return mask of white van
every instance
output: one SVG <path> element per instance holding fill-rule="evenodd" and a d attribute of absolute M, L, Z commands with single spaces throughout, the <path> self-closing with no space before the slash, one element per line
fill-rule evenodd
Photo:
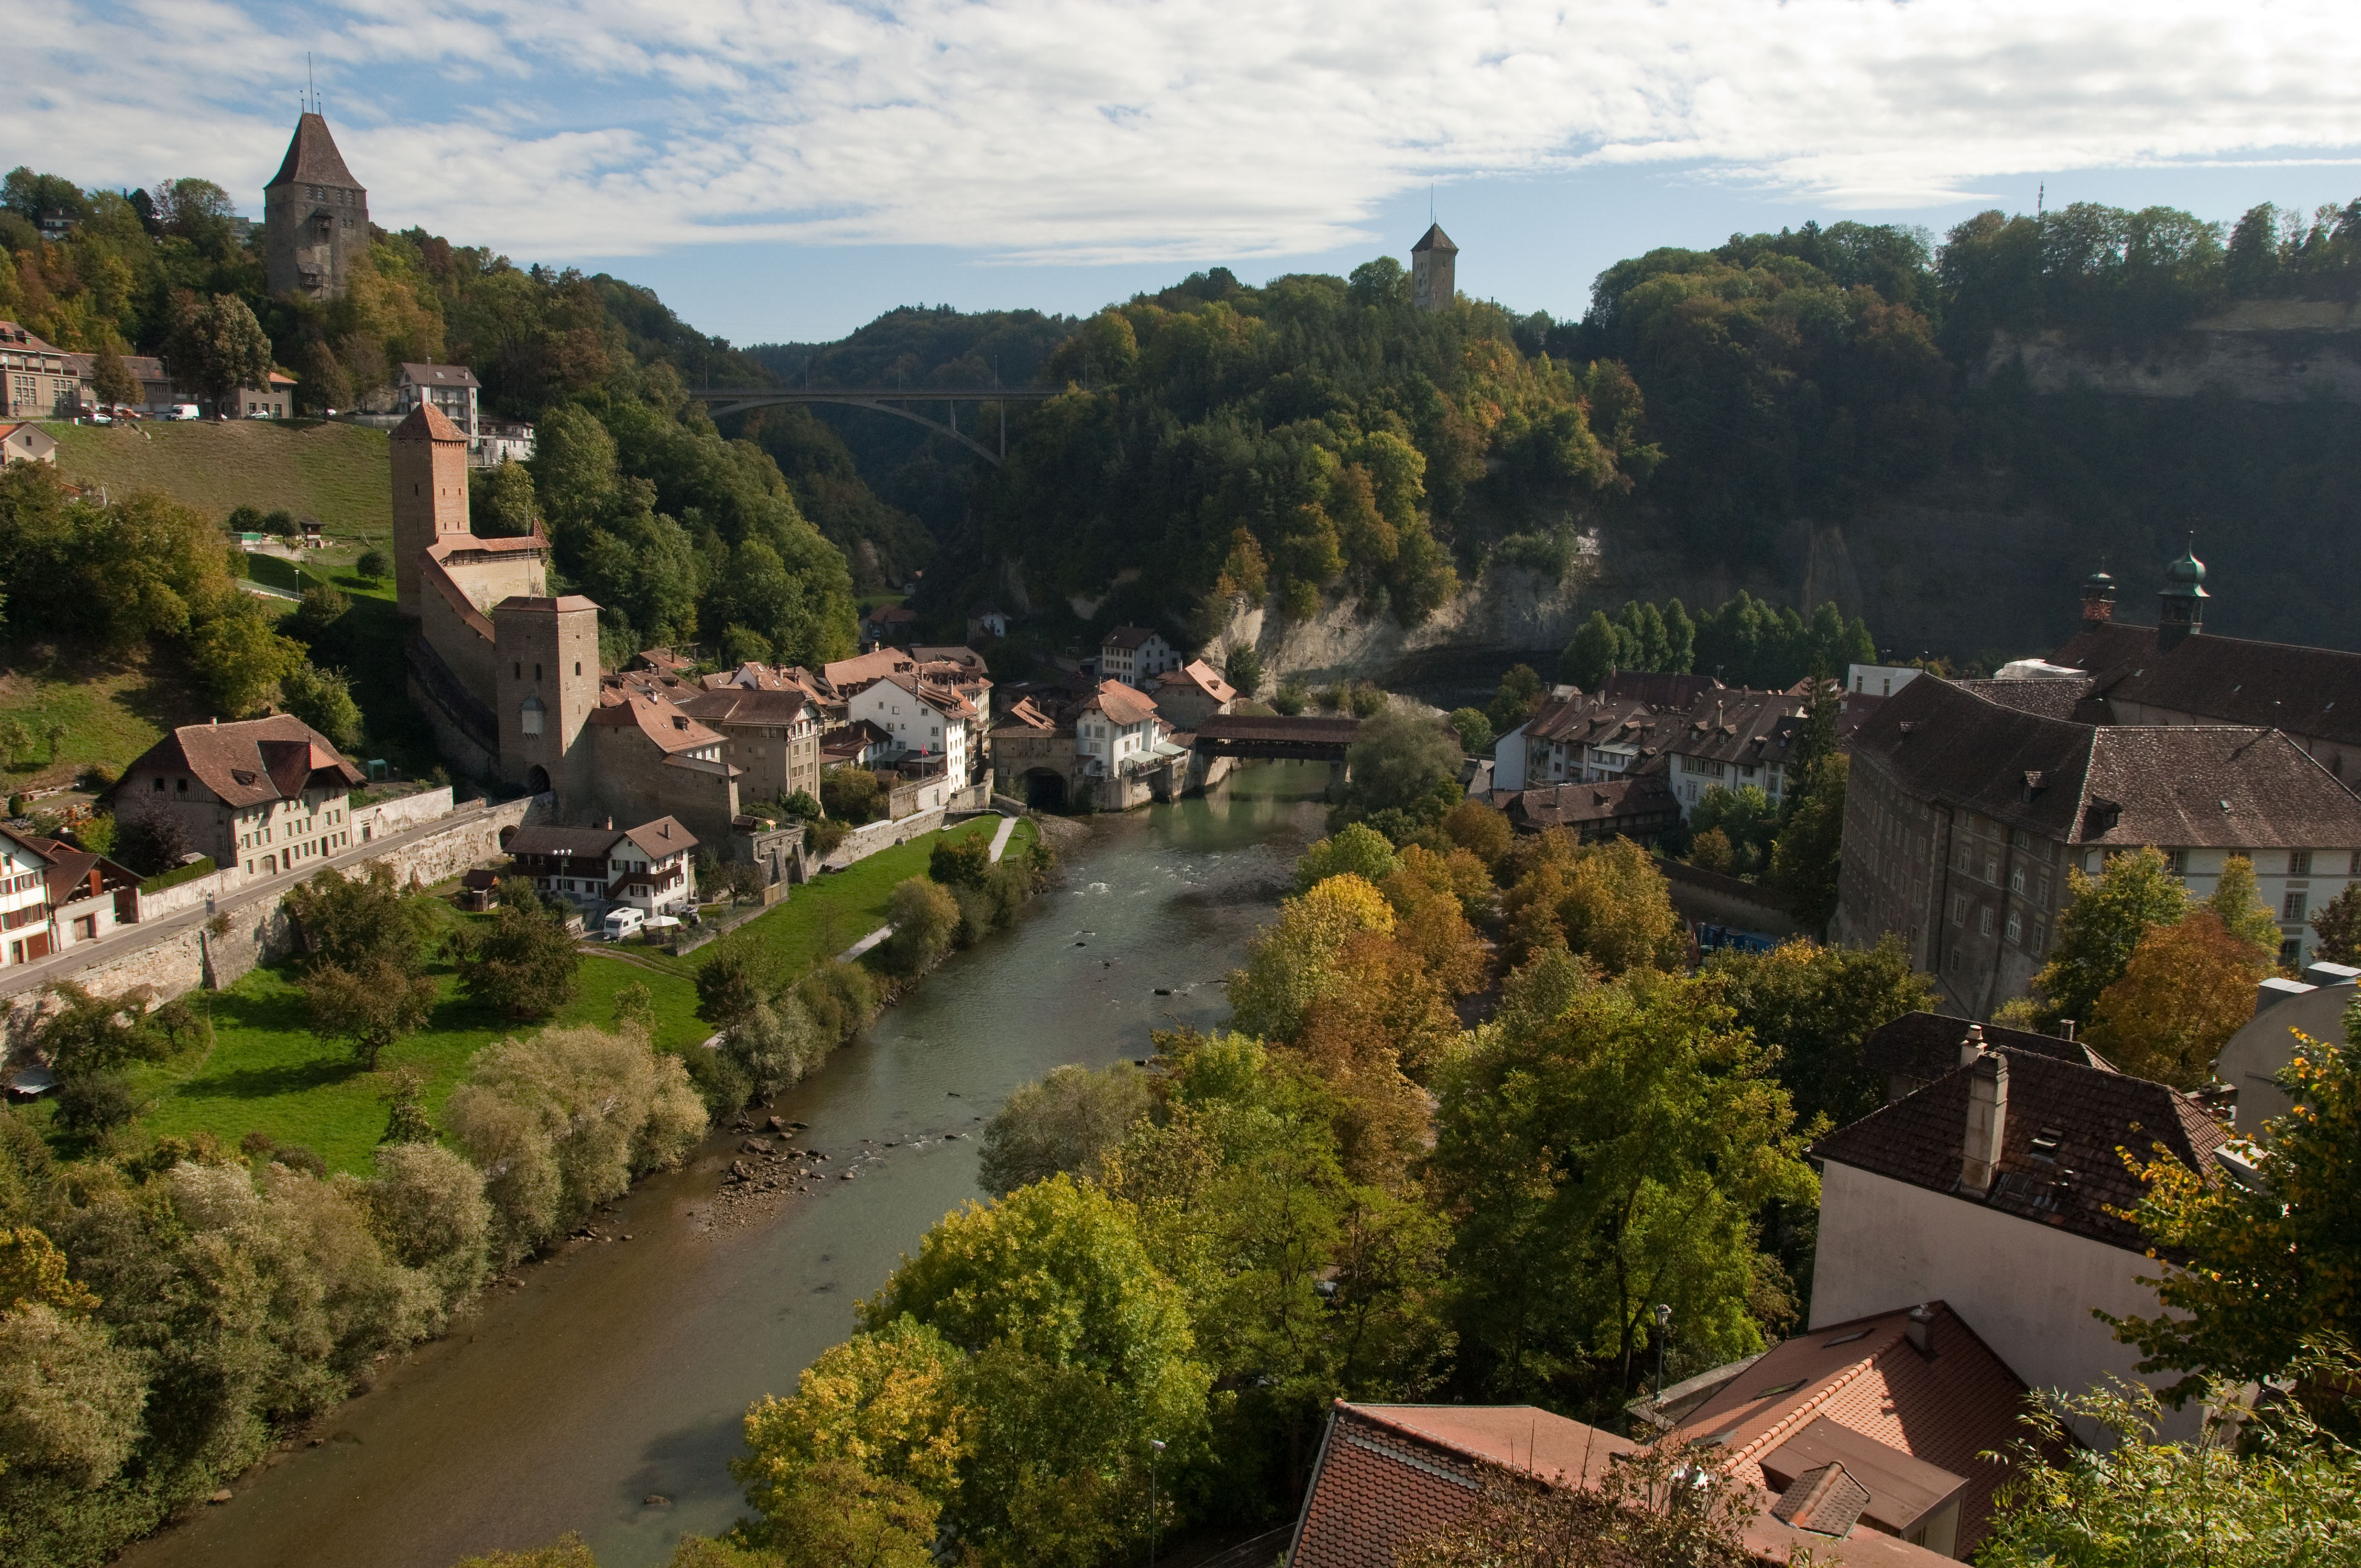
<path fill-rule="evenodd" d="M 175 421 L 197 421 L 201 416 L 199 406 L 193 403 L 179 403 L 173 405 L 166 418 Z"/>
<path fill-rule="evenodd" d="M 646 924 L 646 914 L 640 909 L 626 906 L 611 910 L 605 918 L 603 931 L 606 940 L 619 942 L 641 931 Z"/>

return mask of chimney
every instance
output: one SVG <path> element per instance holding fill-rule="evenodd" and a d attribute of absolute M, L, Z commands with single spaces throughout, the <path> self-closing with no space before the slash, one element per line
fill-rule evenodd
<path fill-rule="evenodd" d="M 1962 1153 L 1960 1190 L 1981 1197 L 1989 1194 L 1995 1179 L 2003 1147 L 2007 1102 L 2007 1063 L 2004 1054 L 1985 1051 L 1970 1069 L 1968 1103 Z"/>
<path fill-rule="evenodd" d="M 2060 1019 L 2058 1025 L 2059 1037 L 2068 1042 L 2073 1042 L 2076 1038 L 2076 1021 L 2071 1019 Z"/>
<path fill-rule="evenodd" d="M 1923 1303 L 1912 1309 L 1905 1321 L 1905 1337 L 1912 1347 L 1925 1359 L 1933 1360 L 1936 1354 L 1931 1343 L 1931 1330 L 1935 1316 L 1929 1305 Z"/>
<path fill-rule="evenodd" d="M 614 825 L 614 818 L 609 815 L 602 818 L 602 829 L 611 831 Z"/>
<path fill-rule="evenodd" d="M 1958 1066 L 1965 1067 L 1973 1065 L 1985 1052 L 1985 1045 L 1981 1024 L 1970 1024 L 1960 1044 Z"/>

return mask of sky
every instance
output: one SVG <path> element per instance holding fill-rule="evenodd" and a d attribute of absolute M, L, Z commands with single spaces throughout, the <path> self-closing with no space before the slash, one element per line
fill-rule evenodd
<path fill-rule="evenodd" d="M 68 5 L 11 5 L 12 90 L 0 104 L 0 159 L 107 187 L 202 174 L 256 216 L 310 82 L 381 227 L 420 227 L 528 260 L 607 271 L 653 287 L 688 322 L 738 343 L 829 340 L 901 303 L 1082 313 L 1216 264 L 1250 281 L 1407 253 L 1433 214 L 1459 247 L 1459 287 L 1517 310 L 1579 317 L 1597 273 L 1621 257 L 1818 219 L 1922 225 L 1937 235 L 1972 212 L 2074 201 L 2176 205 L 2225 222 L 2264 200 L 2303 210 L 2361 195 L 2361 5 L 2175 0 L 1570 0 L 1459 4 L 1396 0 L 85 0 Z"/>

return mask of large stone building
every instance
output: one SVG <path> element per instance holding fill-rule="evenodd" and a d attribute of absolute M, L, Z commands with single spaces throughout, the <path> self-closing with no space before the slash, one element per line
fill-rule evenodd
<path fill-rule="evenodd" d="M 267 289 L 273 294 L 292 294 L 316 302 L 340 298 L 348 287 L 356 262 L 367 254 L 370 236 L 366 191 L 346 166 L 322 115 L 314 112 L 302 113 L 280 170 L 265 188 L 264 253 Z"/>
<path fill-rule="evenodd" d="M 1455 258 L 1457 247 L 1436 224 L 1411 247 L 1411 293 L 1413 304 L 1420 309 L 1437 311 L 1448 308 L 1455 300 Z"/>
<path fill-rule="evenodd" d="M 709 845 L 726 842 L 738 810 L 738 770 L 723 759 L 724 739 L 652 685 L 605 682 L 599 662 L 597 603 L 581 596 L 551 596 L 548 584 L 549 541 L 537 530 L 526 537 L 478 538 L 469 525 L 466 435 L 430 402 L 415 407 L 391 434 L 397 608 L 419 627 L 406 648 L 410 694 L 432 725 L 445 754 L 459 771 L 554 795 L 559 821 L 584 824 L 610 816 L 632 822 L 674 816 Z"/>

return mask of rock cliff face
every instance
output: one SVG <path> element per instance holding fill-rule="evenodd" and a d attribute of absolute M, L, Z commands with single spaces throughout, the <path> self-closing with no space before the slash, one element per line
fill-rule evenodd
<path fill-rule="evenodd" d="M 2145 398 L 2189 398 L 2216 388 L 2246 401 L 2286 402 L 2321 396 L 2361 403 L 2361 311 L 2343 302 L 2242 301 L 2220 315 L 2198 321 L 2175 337 L 2135 350 L 2094 349 L 2071 344 L 2055 331 L 2031 337 L 1997 334 L 1982 369 L 1988 378 L 2013 363 L 2022 367 L 2030 387 L 2038 393 L 2059 393 L 2079 382 L 2093 390 Z"/>

